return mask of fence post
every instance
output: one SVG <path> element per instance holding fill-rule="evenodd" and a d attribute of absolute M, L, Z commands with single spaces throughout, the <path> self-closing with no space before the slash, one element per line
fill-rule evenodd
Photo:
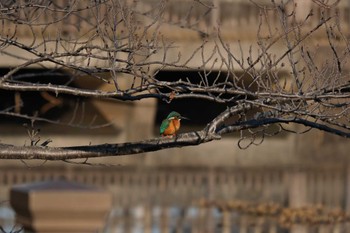
<path fill-rule="evenodd" d="M 350 165 L 347 165 L 346 168 L 345 173 L 346 171 L 346 175 L 345 192 L 345 211 L 348 213 L 350 213 Z"/>
<path fill-rule="evenodd" d="M 112 197 L 111 193 L 87 185 L 65 181 L 46 181 L 35 183 L 25 184 L 12 187 L 10 191 L 10 203 L 16 214 L 16 221 L 23 226 L 25 231 L 39 233 L 46 232 L 84 232 L 88 233 L 97 232 L 105 227 L 106 218 L 112 207 Z"/>
<path fill-rule="evenodd" d="M 307 174 L 305 170 L 298 170 L 294 171 L 290 171 L 288 175 L 288 182 L 289 186 L 288 188 L 289 194 L 288 192 L 289 200 L 289 207 L 292 208 L 299 208 L 304 207 L 307 203 Z M 291 227 L 291 233 L 305 233 L 308 231 L 306 225 L 298 224 L 296 224 Z"/>

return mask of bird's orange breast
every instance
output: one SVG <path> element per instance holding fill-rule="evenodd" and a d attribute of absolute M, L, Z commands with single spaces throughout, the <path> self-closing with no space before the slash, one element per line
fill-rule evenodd
<path fill-rule="evenodd" d="M 172 135 L 176 133 L 176 131 L 178 131 L 180 127 L 180 121 L 176 119 L 172 120 L 169 123 L 169 125 L 165 130 L 163 134 L 164 135 Z"/>

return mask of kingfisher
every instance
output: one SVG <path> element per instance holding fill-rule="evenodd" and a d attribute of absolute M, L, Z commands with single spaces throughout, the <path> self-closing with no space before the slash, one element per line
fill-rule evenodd
<path fill-rule="evenodd" d="M 181 116 L 178 112 L 174 111 L 172 111 L 167 117 L 167 118 L 162 121 L 160 128 L 160 135 L 165 136 L 174 136 L 179 129 L 180 127 L 180 123 L 181 119 L 188 119 L 188 118 Z"/>

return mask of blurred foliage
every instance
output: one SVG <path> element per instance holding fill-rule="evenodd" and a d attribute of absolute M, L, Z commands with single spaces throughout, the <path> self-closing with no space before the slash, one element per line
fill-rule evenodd
<path fill-rule="evenodd" d="M 296 224 L 312 225 L 331 224 L 350 222 L 350 215 L 344 211 L 339 209 L 332 209 L 326 208 L 320 205 L 308 206 L 297 208 L 285 207 L 280 204 L 271 202 L 266 202 L 262 203 L 237 200 L 224 201 L 203 199 L 196 202 L 196 205 L 203 208 L 217 208 L 221 212 L 238 212 L 241 214 L 259 217 L 273 217 L 282 227 L 290 227 Z"/>

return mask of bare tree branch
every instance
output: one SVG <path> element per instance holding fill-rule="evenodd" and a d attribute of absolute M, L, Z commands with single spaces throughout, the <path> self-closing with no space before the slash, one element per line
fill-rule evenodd
<path fill-rule="evenodd" d="M 0 158 L 25 159 L 63 160 L 144 153 L 168 148 L 190 146 L 221 139 L 224 135 L 237 132 L 241 135 L 240 140 L 248 138 L 251 146 L 261 144 L 266 136 L 273 136 L 283 131 L 295 132 L 284 127 L 288 123 L 299 124 L 311 128 L 348 138 L 350 131 L 350 78 L 346 67 L 349 59 L 350 47 L 347 37 L 348 32 L 337 10 L 339 1 L 328 3 L 316 0 L 312 1 L 310 11 L 298 16 L 299 9 L 295 1 L 272 2 L 264 5 L 250 0 L 251 7 L 260 12 L 252 28 L 255 38 L 248 45 L 240 40 L 232 39 L 232 29 L 228 30 L 224 24 L 219 29 L 208 23 L 213 21 L 212 11 L 216 6 L 198 0 L 186 1 L 185 11 L 173 12 L 175 2 L 161 0 L 153 6 L 142 1 L 98 1 L 88 2 L 76 0 L 67 2 L 61 1 L 20 1 L 7 5 L 0 5 L 0 56 L 16 64 L 0 75 L 0 91 L 19 93 L 47 93 L 47 100 L 54 105 L 58 96 L 67 95 L 74 97 L 132 102 L 152 98 L 168 103 L 183 99 L 204 100 L 225 106 L 226 110 L 221 112 L 200 131 L 178 135 L 173 138 L 157 138 L 128 143 L 50 148 L 47 141 L 40 147 L 36 141 L 32 141 L 32 146 L 24 147 L 1 145 Z M 20 112 L 21 100 L 17 95 L 16 103 L 0 109 L 0 114 L 29 120 L 44 121 L 49 123 L 83 127 L 82 122 L 63 122 L 47 119 L 40 115 L 30 115 Z M 34 67 L 48 70 L 63 71 L 70 76 L 68 81 L 60 82 L 57 72 L 47 73 L 45 82 L 37 73 L 22 75 L 22 71 Z M 156 75 L 169 70 L 182 70 L 198 73 L 198 80 L 180 74 L 173 80 L 159 80 Z M 109 85 L 110 89 L 83 87 L 71 84 L 80 79 L 91 79 L 102 85 Z M 176 37 L 180 34 L 196 41 L 196 45 L 189 49 L 184 49 Z M 271 133 L 267 129 L 272 125 L 278 125 L 277 130 Z M 49 111 L 52 105 L 48 105 L 45 109 Z"/>
<path fill-rule="evenodd" d="M 350 138 L 350 131 L 346 132 L 341 130 L 335 129 L 326 125 L 294 117 L 288 118 L 277 118 L 260 116 L 259 118 L 233 124 L 229 125 L 225 125 L 225 121 L 233 115 L 247 111 L 251 109 L 252 105 L 243 104 L 235 107 L 229 108 L 208 124 L 206 128 L 200 131 L 181 134 L 170 138 L 167 137 L 157 138 L 135 142 L 115 144 L 107 144 L 83 146 L 65 147 L 44 147 L 34 146 L 18 147 L 10 145 L 0 144 L 0 159 L 28 159 L 57 160 L 84 159 L 99 157 L 128 155 L 137 154 L 171 148 L 199 145 L 205 143 L 215 140 L 220 140 L 223 135 L 234 132 L 261 127 L 261 126 L 279 123 L 295 123 L 332 133 L 346 138 Z"/>

